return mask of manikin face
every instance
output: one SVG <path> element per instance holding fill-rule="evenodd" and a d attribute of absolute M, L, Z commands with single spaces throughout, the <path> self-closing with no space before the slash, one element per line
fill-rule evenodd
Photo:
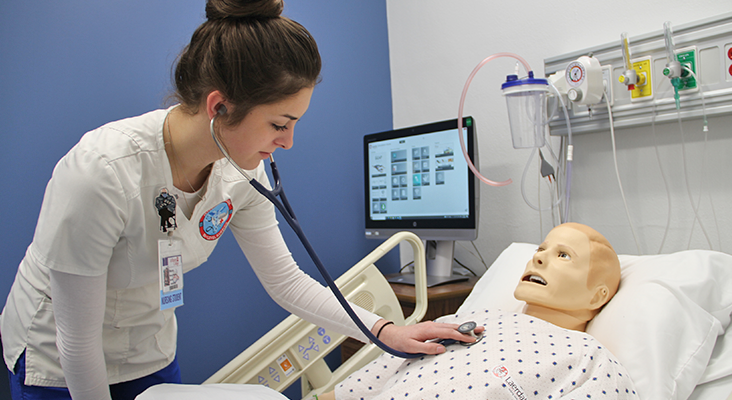
<path fill-rule="evenodd" d="M 288 149 L 292 147 L 294 128 L 296 123 L 308 109 L 313 90 L 313 88 L 304 88 L 296 94 L 279 102 L 254 107 L 241 123 L 234 127 L 220 127 L 219 132 L 220 138 L 233 160 L 243 169 L 250 170 L 257 168 L 262 159 L 266 159 L 278 148 Z"/>
<path fill-rule="evenodd" d="M 588 288 L 587 284 L 590 271 L 590 260 L 591 252 L 589 238 L 583 233 L 567 226 L 559 226 L 551 231 L 527 265 L 521 281 L 514 292 L 516 298 L 525 302 L 553 309 L 566 311 L 587 310 L 599 308 L 591 304 L 597 288 Z"/>

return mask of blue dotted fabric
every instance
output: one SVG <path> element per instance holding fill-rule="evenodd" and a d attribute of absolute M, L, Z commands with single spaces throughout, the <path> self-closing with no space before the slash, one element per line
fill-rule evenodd
<path fill-rule="evenodd" d="M 482 310 L 439 318 L 439 322 L 460 323 L 471 320 L 486 327 L 485 338 L 478 344 L 468 347 L 459 344 L 448 346 L 446 353 L 409 360 L 404 360 L 385 354 L 352 375 L 336 387 L 337 400 L 359 399 L 519 399 L 638 399 L 633 383 L 625 370 L 608 350 L 586 333 L 563 329 L 539 319 L 523 314 L 506 314 L 496 310 Z"/>

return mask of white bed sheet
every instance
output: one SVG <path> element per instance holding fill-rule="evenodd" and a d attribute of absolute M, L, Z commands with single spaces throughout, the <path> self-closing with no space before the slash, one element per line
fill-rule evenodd
<path fill-rule="evenodd" d="M 136 400 L 160 400 L 167 399 L 174 400 L 243 400 L 288 400 L 288 398 L 277 391 L 261 385 L 241 384 L 215 384 L 193 385 L 167 384 L 162 384 L 151 387 L 136 397 Z"/>
<path fill-rule="evenodd" d="M 630 372 L 642 399 L 688 399 L 711 400 L 725 399 L 732 391 L 732 334 L 725 331 L 729 325 L 732 308 L 732 255 L 700 249 L 664 255 L 648 256 L 620 256 L 622 273 L 621 286 L 616 296 L 590 324 L 587 331 L 608 347 Z M 486 307 L 521 313 L 525 304 L 513 298 L 513 292 L 527 263 L 537 248 L 536 244 L 514 243 L 503 252 L 479 281 L 458 312 Z"/>

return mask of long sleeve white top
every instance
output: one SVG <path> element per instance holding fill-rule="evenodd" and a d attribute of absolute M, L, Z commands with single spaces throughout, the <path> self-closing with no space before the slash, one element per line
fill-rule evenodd
<path fill-rule="evenodd" d="M 140 116 L 111 123 L 90 132 L 58 163 L 47 188 L 33 241 L 20 265 L 0 322 L 6 366 L 11 369 L 26 350 L 26 385 L 70 387 L 73 395 L 86 393 L 95 398 L 100 387 L 145 376 L 166 366 L 175 356 L 177 328 L 173 309 L 161 311 L 158 275 L 157 241 L 169 237 L 160 230 L 161 222 L 154 201 L 163 189 L 172 188 L 172 177 L 163 142 L 162 129 L 168 110 L 159 110 Z M 207 260 L 223 231 L 229 226 L 266 291 L 284 308 L 314 323 L 364 341 L 365 337 L 358 330 L 329 291 L 299 269 L 280 234 L 273 206 L 263 197 L 225 160 L 214 163 L 202 200 L 195 205 L 190 219 L 179 212 L 173 238 L 183 241 L 183 270 L 189 271 Z M 367 326 L 372 327 L 379 317 L 354 306 Z M 269 183 L 261 165 L 249 174 L 265 185 Z M 94 379 L 79 379 L 94 368 Z M 106 375 L 99 371 L 100 359 L 105 361 Z"/>

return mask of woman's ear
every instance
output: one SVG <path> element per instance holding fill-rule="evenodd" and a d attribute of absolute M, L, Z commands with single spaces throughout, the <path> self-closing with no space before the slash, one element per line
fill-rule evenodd
<path fill-rule="evenodd" d="M 210 92 L 206 98 L 205 110 L 208 116 L 208 119 L 211 119 L 218 115 L 222 107 L 225 114 L 227 109 L 227 104 L 226 99 L 220 91 L 216 90 Z"/>

